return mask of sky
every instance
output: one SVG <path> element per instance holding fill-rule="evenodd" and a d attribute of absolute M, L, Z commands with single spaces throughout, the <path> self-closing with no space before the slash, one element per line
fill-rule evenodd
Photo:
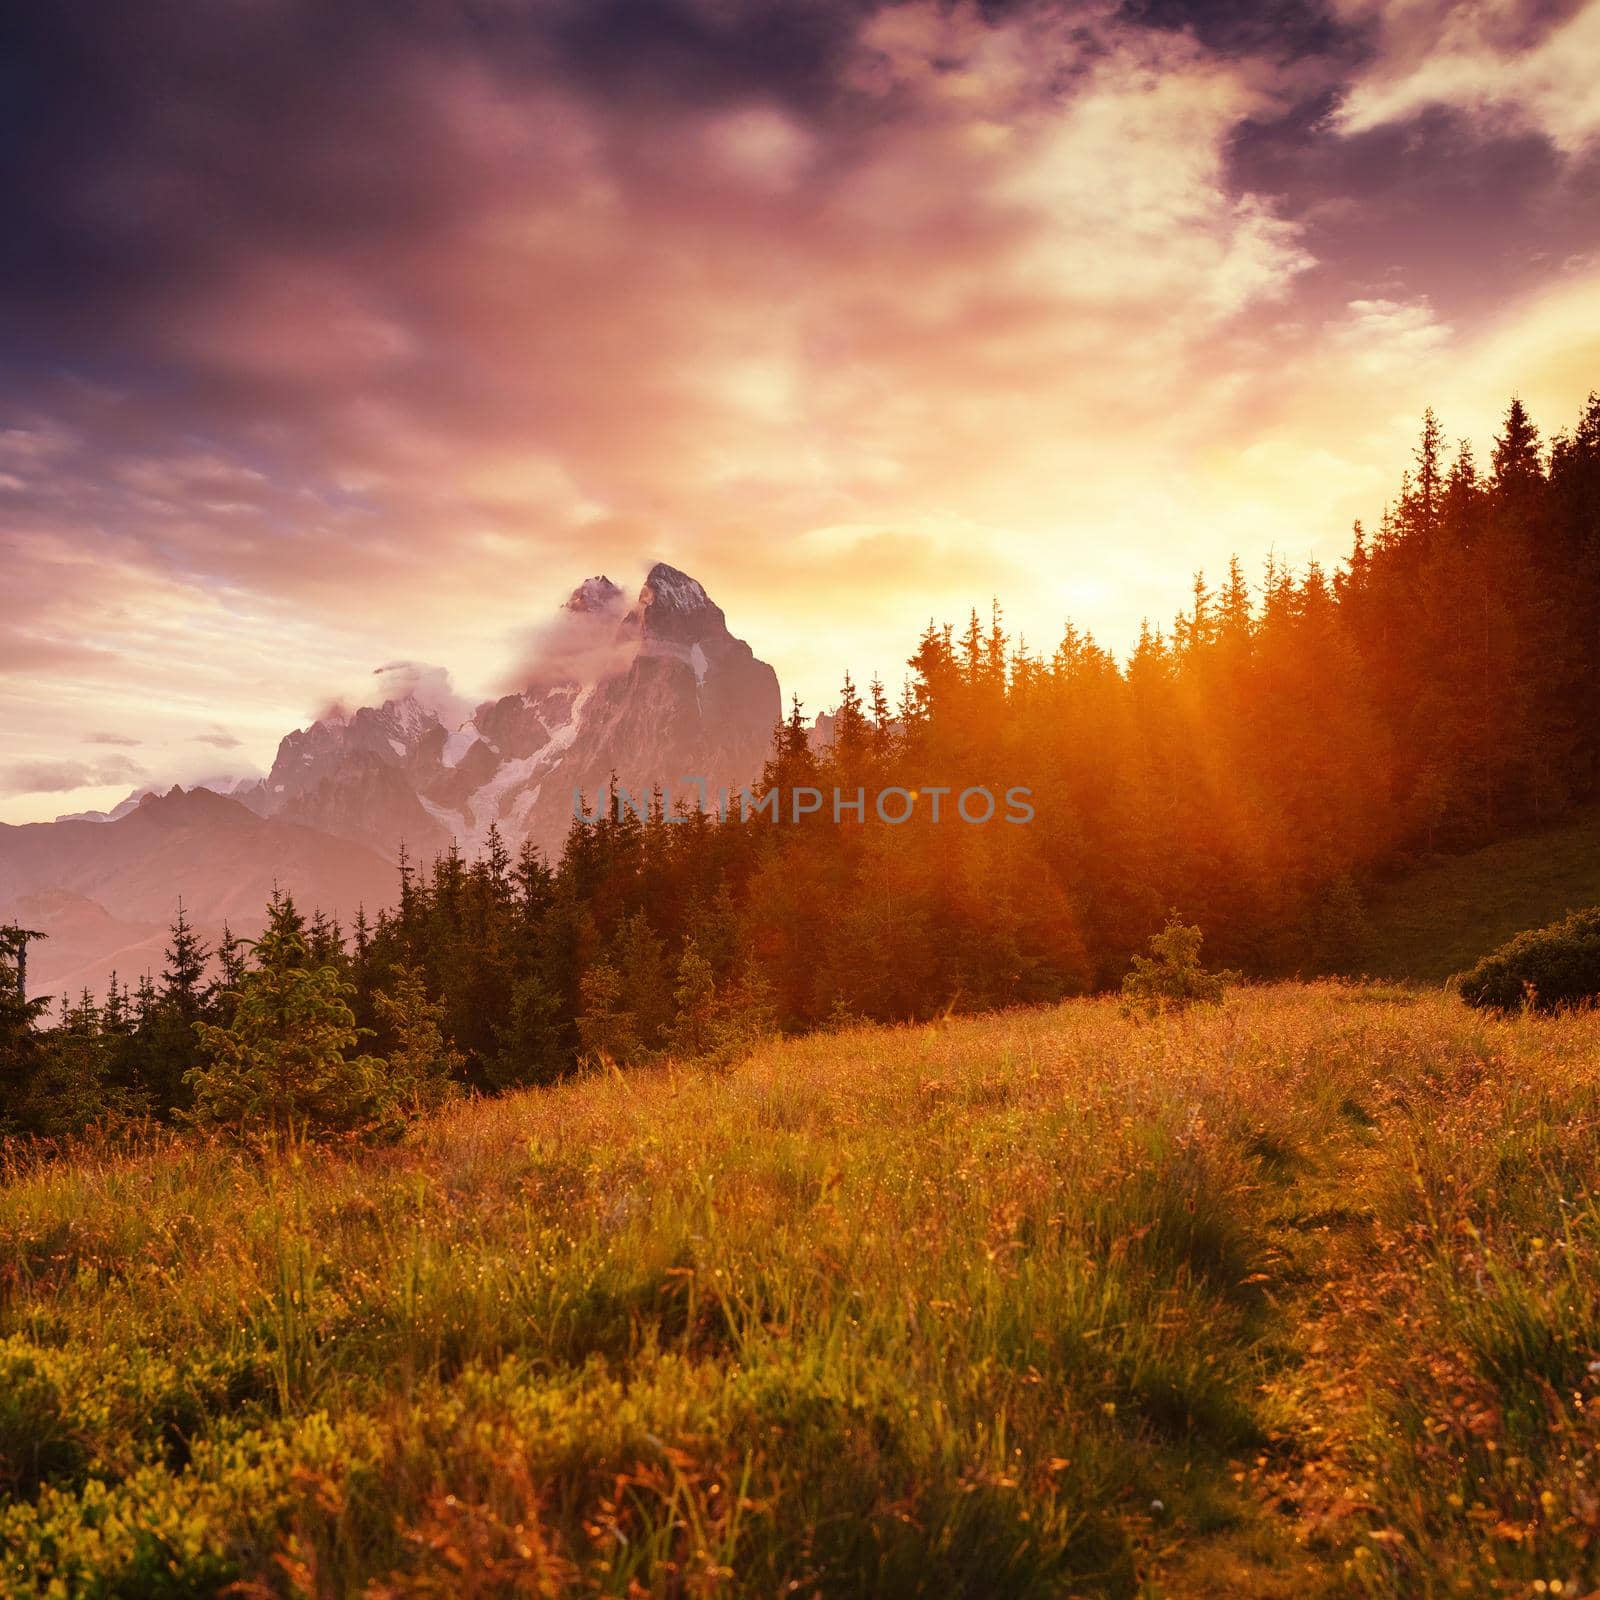
<path fill-rule="evenodd" d="M 281 735 L 336 699 L 359 704 L 409 681 L 463 704 L 504 689 L 521 641 L 588 574 L 635 588 L 656 559 L 693 573 L 810 712 L 831 704 L 843 669 L 898 687 L 919 631 L 999 600 L 1010 630 L 1048 652 L 1069 617 L 1118 651 L 1181 607 L 1196 570 L 1341 558 L 1355 516 L 1374 523 L 1397 488 L 1426 404 L 1484 456 L 1513 391 L 1548 434 L 1573 422 L 1600 369 L 1600 2 L 1034 3 L 838 0 L 57 0 L 6 9 L 0 48 L 0 821 L 21 822 L 113 803 L 135 787 L 264 770 Z"/>

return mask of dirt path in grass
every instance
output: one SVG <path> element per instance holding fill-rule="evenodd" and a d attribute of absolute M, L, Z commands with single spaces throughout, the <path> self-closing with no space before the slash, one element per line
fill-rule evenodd
<path fill-rule="evenodd" d="M 1255 1454 L 1228 1463 L 1229 1486 L 1210 1528 L 1174 1528 L 1168 1541 L 1153 1552 L 1146 1593 L 1168 1600 L 1303 1600 L 1360 1592 L 1351 1570 L 1352 1540 L 1370 1500 L 1352 1440 L 1367 1392 L 1367 1319 L 1375 1313 L 1371 1285 L 1382 1252 L 1374 1216 L 1361 1203 L 1373 1191 L 1366 1180 L 1389 1154 L 1382 1140 L 1348 1140 L 1328 1169 L 1291 1184 L 1272 1241 L 1273 1366 L 1261 1389 L 1262 1412 L 1268 1419 L 1267 1439 Z"/>

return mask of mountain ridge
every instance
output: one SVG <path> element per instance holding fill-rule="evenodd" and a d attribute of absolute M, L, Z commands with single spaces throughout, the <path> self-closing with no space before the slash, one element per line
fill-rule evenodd
<path fill-rule="evenodd" d="M 728 629 L 725 614 L 694 577 L 657 561 L 633 601 L 604 574 L 584 579 L 538 630 L 520 672 L 522 687 L 484 700 L 454 727 L 413 691 L 354 709 L 340 705 L 284 735 L 265 778 L 136 792 L 109 813 L 85 813 L 48 823 L 0 824 L 0 921 L 30 913 L 50 937 L 35 954 L 33 970 L 43 988 L 87 983 L 114 958 L 142 951 L 155 959 L 180 895 L 192 923 L 213 942 L 226 921 L 241 935 L 252 934 L 274 886 L 345 918 L 392 901 L 400 850 L 425 859 L 456 843 L 470 857 L 482 848 L 492 825 L 512 851 L 528 843 L 551 857 L 558 854 L 572 818 L 575 791 L 593 798 L 615 775 L 636 794 L 702 777 L 712 789 L 756 781 L 782 708 L 776 673 Z"/>

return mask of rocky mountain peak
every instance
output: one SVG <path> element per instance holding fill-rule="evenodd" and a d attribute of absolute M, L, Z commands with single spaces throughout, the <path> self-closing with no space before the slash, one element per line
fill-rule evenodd
<path fill-rule="evenodd" d="M 725 615 L 697 580 L 668 564 L 658 562 L 651 568 L 635 604 L 624 620 L 624 627 L 637 627 L 647 641 L 660 640 L 686 646 L 728 636 Z"/>
<path fill-rule="evenodd" d="M 409 693 L 400 697 L 385 700 L 377 714 L 378 719 L 404 741 L 411 743 L 441 723 L 436 712 L 421 702 L 415 694 Z"/>
<path fill-rule="evenodd" d="M 564 605 L 565 611 L 586 614 L 603 614 L 622 610 L 623 590 L 604 575 L 597 575 L 585 579 L 572 593 Z"/>
<path fill-rule="evenodd" d="M 640 596 L 640 605 L 657 608 L 661 611 L 690 611 L 704 609 L 715 609 L 704 588 L 697 580 L 665 563 L 658 562 L 650 570 Z"/>

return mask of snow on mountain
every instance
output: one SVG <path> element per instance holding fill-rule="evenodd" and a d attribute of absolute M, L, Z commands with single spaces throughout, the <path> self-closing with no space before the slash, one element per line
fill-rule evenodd
<path fill-rule="evenodd" d="M 266 779 L 215 778 L 201 786 L 231 796 L 262 817 L 280 816 L 394 855 L 403 840 L 414 855 L 426 856 L 455 839 L 468 854 L 480 848 L 492 822 L 514 847 L 527 838 L 551 854 L 559 850 L 570 819 L 574 789 L 594 798 L 609 782 L 613 769 L 633 793 L 686 787 L 690 778 L 703 778 L 713 790 L 754 781 L 780 712 L 776 676 L 727 628 L 725 616 L 698 580 L 665 563 L 657 563 L 630 606 L 620 587 L 602 574 L 584 579 L 551 618 L 530 631 L 518 690 L 479 705 L 468 719 L 448 728 L 434 705 L 448 705 L 448 677 L 440 669 L 402 663 L 379 670 L 380 684 L 404 689 L 376 706 L 337 706 L 283 738 Z M 59 819 L 105 821 L 127 815 L 151 790 L 142 790 L 109 812 Z"/>
<path fill-rule="evenodd" d="M 282 815 L 362 842 L 393 858 L 403 840 L 413 857 L 425 857 L 455 840 L 469 856 L 481 848 L 492 823 L 513 849 L 528 839 L 551 855 L 559 852 L 571 819 L 574 789 L 593 799 L 609 783 L 612 771 L 636 795 L 657 785 L 682 792 L 691 777 L 734 788 L 758 777 L 780 709 L 776 677 L 727 627 L 724 614 L 697 579 L 659 562 L 630 606 L 621 588 L 601 574 L 583 580 L 553 616 L 529 631 L 514 691 L 479 705 L 469 718 L 450 728 L 413 692 L 354 710 L 340 707 L 282 740 L 269 777 L 243 800 L 266 815 Z"/>
<path fill-rule="evenodd" d="M 483 702 L 465 718 L 441 670 L 402 662 L 378 673 L 385 697 L 378 706 L 337 706 L 283 738 L 266 778 L 215 778 L 187 789 L 138 790 L 111 811 L 0 831 L 0 918 L 40 894 L 34 925 L 48 925 L 50 981 L 73 981 L 113 962 L 136 971 L 159 947 L 178 892 L 210 939 L 227 916 L 238 931 L 252 931 L 274 882 L 291 887 L 303 903 L 350 916 L 359 902 L 370 912 L 393 899 L 391 865 L 403 843 L 414 860 L 426 860 L 456 840 L 469 856 L 481 850 L 492 823 L 513 851 L 527 841 L 555 857 L 571 825 L 575 790 L 593 806 L 613 778 L 641 798 L 658 785 L 678 798 L 692 794 L 691 780 L 704 779 L 712 796 L 758 779 L 781 708 L 776 674 L 728 629 L 724 614 L 697 580 L 664 563 L 653 566 L 633 603 L 604 575 L 587 578 L 552 616 L 531 631 L 511 692 Z"/>

